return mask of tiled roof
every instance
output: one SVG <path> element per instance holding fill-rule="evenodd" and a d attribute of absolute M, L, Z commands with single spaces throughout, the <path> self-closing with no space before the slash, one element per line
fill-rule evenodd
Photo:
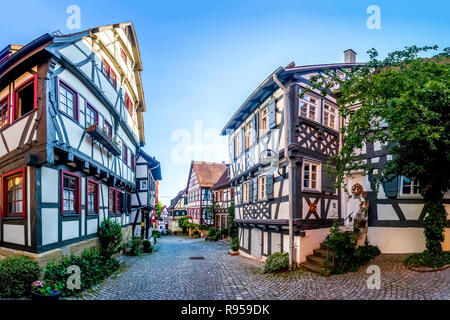
<path fill-rule="evenodd" d="M 184 189 L 180 191 L 177 195 L 171 202 L 173 202 L 169 207 L 168 209 L 170 210 L 173 209 L 183 195 L 186 191 L 186 189 Z"/>
<path fill-rule="evenodd" d="M 218 180 L 212 187 L 212 189 L 216 190 L 218 189 L 222 189 L 230 186 L 229 175 L 229 167 L 226 168 L 228 169 L 224 171 L 222 175 Z"/>
<path fill-rule="evenodd" d="M 192 161 L 193 170 L 195 171 L 198 181 L 200 187 L 210 187 L 217 182 L 222 175 L 225 170 L 226 172 L 227 166 L 223 163 L 217 163 L 198 161 Z"/>

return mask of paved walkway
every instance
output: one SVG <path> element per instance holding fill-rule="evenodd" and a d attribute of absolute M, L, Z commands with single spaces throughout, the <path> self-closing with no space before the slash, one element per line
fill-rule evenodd
<path fill-rule="evenodd" d="M 230 245 L 220 242 L 207 242 L 202 239 L 190 239 L 173 236 L 166 236 L 160 239 L 157 251 L 140 257 L 123 257 L 129 268 L 115 277 L 109 279 L 103 284 L 83 294 L 82 299 L 181 299 L 201 300 L 206 299 L 229 299 L 233 300 L 252 299 L 262 300 L 267 299 L 445 299 L 450 300 L 450 269 L 429 273 L 419 273 L 405 269 L 401 263 L 405 255 L 381 255 L 372 262 L 381 268 L 381 289 L 368 289 L 366 280 L 370 276 L 363 267 L 359 272 L 325 278 L 306 271 L 299 271 L 274 275 L 258 273 L 262 265 L 255 261 L 239 256 L 231 256 L 227 254 Z M 206 260 L 189 260 L 193 256 L 202 256 Z"/>

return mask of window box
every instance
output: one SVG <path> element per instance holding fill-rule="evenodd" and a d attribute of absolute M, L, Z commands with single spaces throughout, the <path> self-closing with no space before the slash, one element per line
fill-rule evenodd
<path fill-rule="evenodd" d="M 95 140 L 102 144 L 105 148 L 115 156 L 119 156 L 121 155 L 121 151 L 118 145 L 116 145 L 110 137 L 100 128 L 95 124 L 93 124 L 86 128 L 86 132 Z"/>

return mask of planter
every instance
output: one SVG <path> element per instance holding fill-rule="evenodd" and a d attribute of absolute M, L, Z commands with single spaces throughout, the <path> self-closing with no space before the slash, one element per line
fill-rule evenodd
<path fill-rule="evenodd" d="M 35 301 L 46 301 L 59 300 L 60 294 L 58 293 L 57 295 L 51 296 L 44 296 L 37 294 L 33 292 L 32 293 L 32 300 Z"/>
<path fill-rule="evenodd" d="M 228 253 L 230 255 L 235 256 L 239 255 L 239 251 L 237 251 L 229 250 Z"/>
<path fill-rule="evenodd" d="M 117 156 L 121 155 L 121 151 L 118 146 L 115 145 L 112 141 L 110 137 L 103 132 L 103 130 L 96 125 L 92 125 L 86 128 L 86 133 L 90 135 L 92 139 L 97 141 L 103 145 L 109 152 L 115 156 Z"/>

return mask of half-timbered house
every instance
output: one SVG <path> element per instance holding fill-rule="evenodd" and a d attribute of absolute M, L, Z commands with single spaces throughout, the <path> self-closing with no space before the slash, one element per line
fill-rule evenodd
<path fill-rule="evenodd" d="M 179 192 L 175 198 L 171 200 L 171 204 L 168 209 L 169 211 L 169 226 L 168 230 L 170 234 L 176 234 L 182 232 L 182 229 L 178 226 L 178 221 L 180 217 L 187 216 L 187 200 L 186 189 L 184 189 Z"/>
<path fill-rule="evenodd" d="M 151 230 L 152 226 L 151 217 L 153 211 L 156 205 L 156 182 L 162 180 L 161 169 L 160 163 L 155 158 L 150 156 L 140 149 L 136 159 L 136 189 L 131 198 L 131 210 L 132 232 L 133 236 L 147 239 L 152 236 Z"/>
<path fill-rule="evenodd" d="M 212 208 L 213 202 L 213 198 L 211 190 L 212 185 L 216 182 L 227 168 L 224 163 L 217 163 L 198 161 L 192 161 L 189 173 L 186 192 L 187 196 L 187 216 L 192 218 L 192 222 L 199 225 L 204 224 L 212 225 L 213 219 L 213 212 Z"/>
<path fill-rule="evenodd" d="M 308 78 L 325 70 L 340 70 L 356 65 L 355 61 L 348 60 L 344 63 L 298 66 L 292 63 L 285 67 L 280 67 L 261 83 L 240 107 L 223 129 L 222 134 L 228 136 L 231 163 L 230 182 L 235 191 L 235 220 L 239 229 L 239 245 L 241 253 L 263 260 L 271 253 L 291 251 L 295 262 L 303 262 L 324 239 L 334 219 L 341 217 L 340 200 L 340 190 L 335 190 L 325 170 L 325 165 L 330 156 L 336 154 L 339 146 L 339 135 L 340 121 L 336 99 L 333 95 L 322 96 L 318 90 L 308 89 Z M 289 222 L 292 222 L 292 233 L 289 232 Z M 290 170 L 289 161 L 293 164 Z"/>
<path fill-rule="evenodd" d="M 228 228 L 229 222 L 229 217 L 228 210 L 234 197 L 234 193 L 233 189 L 230 184 L 230 169 L 228 166 L 227 168 L 217 182 L 213 185 L 211 189 L 213 193 L 214 201 L 214 207 L 213 205 L 214 213 L 214 225 L 217 230 Z"/>
<path fill-rule="evenodd" d="M 24 46 L 9 45 L 0 52 L 0 163 L 1 185 L 0 255 L 11 255 L 17 250 L 23 251 L 39 260 L 58 258 L 65 254 L 96 244 L 97 228 L 104 218 L 110 217 L 118 221 L 129 236 L 131 232 L 130 221 L 130 198 L 135 189 L 135 161 L 137 152 L 144 143 L 143 113 L 146 109 L 140 75 L 142 64 L 135 32 L 132 23 L 122 23 L 87 30 L 67 35 L 58 33 L 46 34 Z"/>

